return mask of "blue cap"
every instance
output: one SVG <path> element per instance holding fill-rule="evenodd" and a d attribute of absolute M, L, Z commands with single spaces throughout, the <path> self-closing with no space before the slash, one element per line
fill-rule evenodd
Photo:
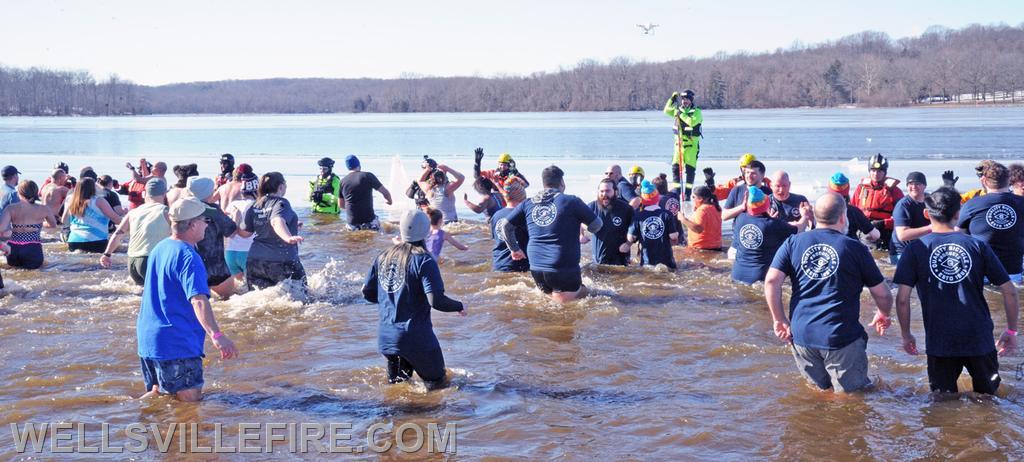
<path fill-rule="evenodd" d="M 830 179 L 830 183 L 839 186 L 843 185 L 848 184 L 849 180 L 844 174 L 840 172 L 836 172 Z"/>
<path fill-rule="evenodd" d="M 354 155 L 348 155 L 345 159 L 345 165 L 348 170 L 353 170 L 360 167 L 360 162 L 358 158 Z"/>

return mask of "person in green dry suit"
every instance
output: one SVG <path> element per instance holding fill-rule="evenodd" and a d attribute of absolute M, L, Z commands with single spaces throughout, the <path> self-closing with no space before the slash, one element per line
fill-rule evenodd
<path fill-rule="evenodd" d="M 694 105 L 694 91 L 687 89 L 680 93 L 675 91 L 665 105 L 663 112 L 674 118 L 675 147 L 672 160 L 673 182 L 670 187 L 674 193 L 678 195 L 680 179 L 683 174 L 680 167 L 685 168 L 685 184 L 683 189 L 684 193 L 682 200 L 686 201 L 690 200 L 700 148 L 699 143 L 703 118 L 701 109 Z"/>

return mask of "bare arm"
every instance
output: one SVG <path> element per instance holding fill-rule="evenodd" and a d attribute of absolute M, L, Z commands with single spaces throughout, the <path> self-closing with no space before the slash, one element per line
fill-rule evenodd
<path fill-rule="evenodd" d="M 1019 302 L 1016 287 L 1012 281 L 1008 281 L 1000 286 L 1003 297 L 1004 305 L 1007 321 L 1007 329 L 1013 331 L 1017 331 L 1019 311 Z M 1016 350 L 1016 336 L 1004 332 L 997 342 L 997 347 L 1000 355 L 1011 353 Z"/>
<path fill-rule="evenodd" d="M 903 347 L 908 354 L 917 355 L 916 339 L 911 332 L 911 318 L 910 297 L 912 286 L 899 284 L 896 299 L 896 310 L 901 332 Z"/>
<path fill-rule="evenodd" d="M 781 271 L 775 268 L 769 268 L 764 284 L 764 289 L 766 300 L 773 320 L 775 336 L 784 341 L 792 342 L 792 335 L 790 326 L 790 322 L 785 313 L 783 308 L 782 293 L 782 288 L 786 275 Z"/>
<path fill-rule="evenodd" d="M 448 185 L 446 189 L 448 194 L 453 194 L 464 182 L 465 176 L 459 172 L 445 165 L 442 165 L 437 168 L 442 169 L 453 176 L 456 179 Z"/>
<path fill-rule="evenodd" d="M 475 213 L 482 213 L 486 210 L 492 199 L 491 197 L 485 198 L 482 202 L 478 204 L 474 203 L 468 199 L 468 194 L 464 194 L 464 203 L 469 209 Z"/>
<path fill-rule="evenodd" d="M 683 225 L 687 227 L 691 231 L 695 233 L 702 233 L 704 229 L 702 225 L 692 221 L 686 217 L 684 213 L 681 211 L 677 213 L 677 217 Z"/>
<path fill-rule="evenodd" d="M 464 245 L 459 242 L 450 234 L 446 233 L 445 236 L 445 240 L 451 244 L 458 249 L 463 251 L 468 250 L 468 247 Z"/>
<path fill-rule="evenodd" d="M 284 219 L 280 217 L 275 217 L 271 219 L 271 226 L 280 239 L 289 244 L 297 244 L 303 241 L 303 238 L 299 236 L 295 236 L 291 234 Z M 245 238 L 249 236 L 241 236 Z"/>
<path fill-rule="evenodd" d="M 746 210 L 746 206 L 747 205 L 743 204 L 732 208 L 722 210 L 722 221 L 733 219 L 742 213 Z"/>
<path fill-rule="evenodd" d="M 107 245 L 100 260 L 101 266 L 106 267 L 110 267 L 110 257 L 106 256 L 113 253 L 117 249 L 118 249 L 125 235 L 130 235 L 130 220 L 126 215 L 121 221 L 114 233 L 109 240 Z"/>
<path fill-rule="evenodd" d="M 107 217 L 111 221 L 116 222 L 120 222 L 122 217 L 115 212 L 109 204 L 104 198 L 97 198 L 96 203 L 97 206 L 106 218 Z"/>
<path fill-rule="evenodd" d="M 7 236 L 12 233 L 8 232 L 12 227 L 11 223 L 12 219 L 11 218 L 9 209 L 5 209 L 1 215 L 0 213 L 0 236 Z"/>
<path fill-rule="evenodd" d="M 907 226 L 896 226 L 894 231 L 900 241 L 907 242 L 920 238 L 931 233 L 931 226 L 926 226 L 915 228 L 911 228 Z"/>
<path fill-rule="evenodd" d="M 196 316 L 204 330 L 211 338 L 215 347 L 221 350 L 221 359 L 228 359 L 238 356 L 238 351 L 232 341 L 222 334 L 219 339 L 212 339 L 220 330 L 213 313 L 212 308 L 206 295 L 195 295 L 191 300 Z"/>

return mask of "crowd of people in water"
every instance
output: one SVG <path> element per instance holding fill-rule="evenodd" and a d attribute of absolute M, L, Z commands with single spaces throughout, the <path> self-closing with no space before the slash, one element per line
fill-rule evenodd
<path fill-rule="evenodd" d="M 565 192 L 564 171 L 553 164 L 542 171 L 535 191 L 510 154 L 501 154 L 494 169 L 483 169 L 483 149 L 474 151 L 473 196 L 462 194 L 464 207 L 485 217 L 492 242 L 493 271 L 530 273 L 538 289 L 559 304 L 587 296 L 581 273 L 581 249 L 589 245 L 594 264 L 677 269 L 674 249 L 683 245 L 700 252 L 716 252 L 732 261 L 731 278 L 742 285 L 762 282 L 777 337 L 790 343 L 799 372 L 820 388 L 850 391 L 868 388 L 867 332 L 860 322 L 860 292 L 867 287 L 877 309 L 870 325 L 880 334 L 890 327 L 894 303 L 906 352 L 918 355 L 916 340 L 910 329 L 910 292 L 917 291 L 924 319 L 930 387 L 937 392 L 957 392 L 957 378 L 966 366 L 975 392 L 994 393 L 1000 382 L 998 356 L 1015 350 L 1018 312 L 1017 292 L 1024 258 L 1024 165 L 984 161 L 976 168 L 983 187 L 962 193 L 956 190 L 957 177 L 949 170 L 942 175 L 942 186 L 927 193 L 928 178 L 918 171 L 906 174 L 906 193 L 889 173 L 889 161 L 880 154 L 869 158 L 869 175 L 854 186 L 844 173 L 830 175 L 827 192 L 814 201 L 792 192 L 788 173 L 780 170 L 767 177 L 765 164 L 750 153 L 740 157 L 738 175 L 719 184 L 712 169 L 703 169 L 705 183 L 694 186 L 663 174 L 648 178 L 640 166 L 609 165 L 590 202 Z M 175 165 L 168 180 L 166 163 L 140 160 L 124 183 L 84 166 L 75 178 L 61 162 L 41 184 L 22 178 L 16 166 L 4 166 L 0 191 L 0 247 L 10 267 L 34 270 L 44 263 L 41 228 L 52 228 L 71 251 L 99 254 L 98 265 L 110 269 L 127 239 L 126 264 L 130 279 L 143 288 L 137 328 L 139 354 L 148 396 L 164 392 L 185 400 L 201 399 L 203 350 L 207 334 L 224 359 L 236 356 L 239 350 L 218 327 L 210 302 L 211 295 L 225 300 L 244 288 L 261 289 L 289 281 L 304 287 L 306 272 L 299 257 L 302 223 L 286 195 L 288 185 L 280 172 L 255 173 L 252 166 L 224 153 L 215 177 L 200 176 L 196 164 Z M 397 383 L 418 375 L 429 388 L 444 385 L 446 364 L 429 318 L 432 309 L 466 315 L 465 305 L 446 296 L 439 260 L 446 243 L 462 251 L 468 248 L 443 228 L 458 220 L 457 195 L 467 176 L 425 155 L 419 174 L 405 192 L 416 206 L 402 214 L 393 245 L 374 259 L 361 290 L 366 301 L 379 305 L 379 351 L 386 358 L 388 382 Z M 357 156 L 344 159 L 346 174 L 336 174 L 330 157 L 318 160 L 320 172 L 308 185 L 312 213 L 346 216 L 349 231 L 382 230 L 374 205 L 374 191 L 389 205 L 393 196 L 372 172 L 363 171 Z M 997 340 L 983 289 L 990 284 L 1002 293 L 1007 326 Z M 887 252 L 896 272 L 891 284 L 887 283 L 865 242 Z M 782 307 L 782 285 L 787 278 L 792 288 L 788 314 Z M 732 244 L 723 249 L 723 224 L 731 220 Z"/>
<path fill-rule="evenodd" d="M 493 169 L 484 169 L 484 149 L 476 148 L 471 177 L 425 155 L 419 173 L 403 193 L 416 204 L 401 214 L 392 244 L 373 259 L 361 288 L 363 299 L 379 307 L 378 351 L 384 358 L 388 383 L 402 383 L 417 375 L 429 390 L 446 385 L 445 359 L 431 323 L 432 310 L 467 315 L 466 305 L 447 296 L 439 260 L 446 245 L 468 250 L 445 226 L 460 220 L 458 191 L 470 179 L 474 193 L 463 192 L 461 205 L 484 218 L 491 238 L 492 271 L 529 273 L 539 291 L 558 304 L 588 296 L 581 269 L 582 251 L 588 247 L 595 265 L 654 267 L 658 271 L 677 270 L 676 250 L 682 246 L 731 262 L 731 278 L 738 284 L 762 287 L 776 337 L 789 345 L 799 374 L 821 389 L 848 392 L 869 389 L 867 331 L 860 321 L 862 291 L 867 288 L 875 308 L 869 327 L 882 336 L 898 318 L 903 350 L 914 356 L 921 353 L 911 326 L 911 292 L 917 293 L 923 319 L 929 386 L 936 393 L 958 393 L 958 379 L 966 367 L 974 393 L 995 394 L 1000 385 L 999 356 L 1015 352 L 1024 248 L 1024 165 L 982 161 L 975 170 L 982 188 L 962 192 L 955 189 L 959 178 L 950 170 L 941 175 L 942 185 L 928 192 L 928 178 L 921 172 L 907 172 L 903 190 L 881 153 L 868 159 L 868 176 L 855 184 L 840 171 L 828 176 L 828 191 L 813 201 L 792 191 L 788 172 L 776 170 L 768 177 L 765 163 L 748 153 L 740 156 L 738 174 L 719 183 L 712 168 L 703 169 L 704 183 L 695 183 L 703 117 L 689 90 L 671 95 L 663 111 L 674 120 L 675 148 L 669 174 L 648 175 L 641 166 L 608 165 L 589 202 L 566 193 L 565 172 L 555 164 L 543 169 L 534 187 L 509 153 L 501 153 Z M 197 164 L 169 165 L 140 159 L 124 183 L 84 166 L 73 177 L 67 164 L 60 162 L 39 185 L 10 164 L 0 170 L 0 249 L 9 267 L 32 271 L 44 266 L 43 228 L 51 229 L 71 252 L 98 254 L 97 264 L 108 269 L 121 259 L 132 281 L 143 288 L 135 333 L 146 397 L 168 394 L 188 402 L 202 399 L 205 344 L 208 336 L 223 360 L 235 358 L 240 350 L 218 325 L 210 299 L 284 284 L 304 290 L 307 276 L 299 254 L 303 224 L 286 195 L 289 186 L 281 172 L 256 173 L 252 166 L 224 153 L 217 175 L 201 176 Z M 385 232 L 374 206 L 377 193 L 391 206 L 392 193 L 351 154 L 344 159 L 345 173 L 335 173 L 333 158 L 318 160 L 319 174 L 308 183 L 308 199 L 313 214 L 344 215 L 349 232 Z M 1000 293 L 1006 322 L 998 337 L 984 290 L 989 285 Z M 886 281 L 868 245 L 886 253 L 895 270 L 891 282 Z M 791 289 L 788 313 L 783 304 L 783 285 L 788 278 Z M 733 227 L 728 247 L 722 238 L 725 223 Z"/>

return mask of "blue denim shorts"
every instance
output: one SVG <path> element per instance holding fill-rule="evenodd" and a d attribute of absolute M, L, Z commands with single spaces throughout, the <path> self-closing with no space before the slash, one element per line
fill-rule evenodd
<path fill-rule="evenodd" d="M 144 380 L 147 392 L 152 389 L 153 385 L 159 385 L 160 393 L 173 394 L 186 389 L 200 388 L 204 385 L 202 359 L 201 357 L 167 360 L 159 360 L 144 358 L 140 358 Z"/>

